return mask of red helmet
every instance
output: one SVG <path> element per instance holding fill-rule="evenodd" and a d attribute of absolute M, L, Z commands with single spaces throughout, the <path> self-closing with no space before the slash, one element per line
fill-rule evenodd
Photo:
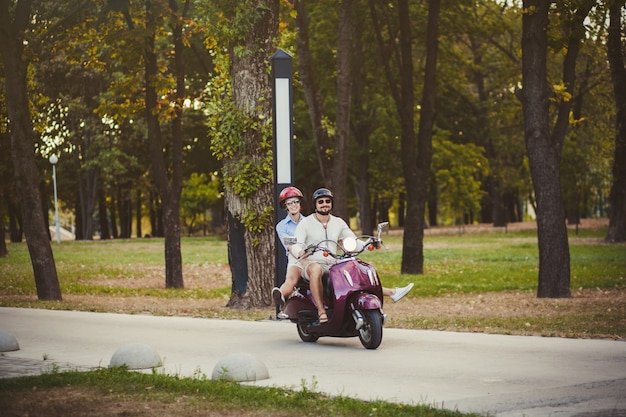
<path fill-rule="evenodd" d="M 288 187 L 287 187 L 281 191 L 279 196 L 279 200 L 281 207 L 285 208 L 285 201 L 286 199 L 295 197 L 299 199 L 300 201 L 303 199 L 303 195 L 301 191 L 297 188 L 292 186 Z"/>

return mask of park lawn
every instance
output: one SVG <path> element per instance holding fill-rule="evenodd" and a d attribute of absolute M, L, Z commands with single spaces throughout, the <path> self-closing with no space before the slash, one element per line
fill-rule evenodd
<path fill-rule="evenodd" d="M 571 284 L 572 299 L 538 299 L 536 295 L 538 268 L 538 250 L 535 230 L 475 231 L 465 228 L 437 234 L 430 229 L 424 240 L 424 274 L 414 275 L 400 274 L 402 235 L 395 230 L 384 236 L 385 249 L 363 253 L 362 258 L 376 266 L 385 286 L 392 287 L 415 283 L 413 291 L 399 303 L 386 302 L 384 308 L 389 317 L 388 327 L 550 336 L 623 339 L 626 335 L 626 245 L 604 244 L 605 228 L 570 230 Z M 0 306 L 66 309 L 141 314 L 170 315 L 257 320 L 267 318 L 275 312 L 268 295 L 268 307 L 241 311 L 225 307 L 230 296 L 231 276 L 227 260 L 227 244 L 217 237 L 181 239 L 185 289 L 164 289 L 163 240 L 158 238 L 102 241 L 65 242 L 52 244 L 63 297 L 61 302 L 38 302 L 27 248 L 24 243 L 8 244 L 10 257 L 0 259 Z"/>

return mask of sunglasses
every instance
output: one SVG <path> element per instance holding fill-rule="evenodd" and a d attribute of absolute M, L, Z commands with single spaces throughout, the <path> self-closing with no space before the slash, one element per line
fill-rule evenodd
<path fill-rule="evenodd" d="M 328 204 L 332 203 L 332 199 L 319 199 L 315 202 L 318 204 Z"/>
<path fill-rule="evenodd" d="M 288 201 L 285 203 L 287 206 L 298 205 L 300 204 L 300 201 L 298 200 L 291 200 L 293 201 Z"/>

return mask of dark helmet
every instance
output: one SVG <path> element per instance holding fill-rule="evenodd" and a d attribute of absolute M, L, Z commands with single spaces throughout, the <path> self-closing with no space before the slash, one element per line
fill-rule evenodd
<path fill-rule="evenodd" d="M 332 193 L 329 189 L 325 188 L 321 188 L 316 190 L 313 194 L 313 198 L 312 199 L 314 203 L 315 203 L 318 198 L 325 197 L 329 197 L 332 199 L 333 197 Z"/>
<path fill-rule="evenodd" d="M 300 201 L 303 199 L 303 195 L 301 191 L 297 188 L 292 186 L 288 187 L 287 187 L 280 192 L 279 197 L 279 201 L 282 208 L 285 208 L 285 201 L 289 198 L 297 197 Z"/>

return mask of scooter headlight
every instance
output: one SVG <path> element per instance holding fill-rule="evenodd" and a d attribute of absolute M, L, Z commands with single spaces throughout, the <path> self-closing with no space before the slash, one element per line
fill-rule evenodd
<path fill-rule="evenodd" d="M 354 252 L 357 247 L 357 240 L 352 237 L 348 237 L 343 240 L 343 249 L 347 252 Z"/>

